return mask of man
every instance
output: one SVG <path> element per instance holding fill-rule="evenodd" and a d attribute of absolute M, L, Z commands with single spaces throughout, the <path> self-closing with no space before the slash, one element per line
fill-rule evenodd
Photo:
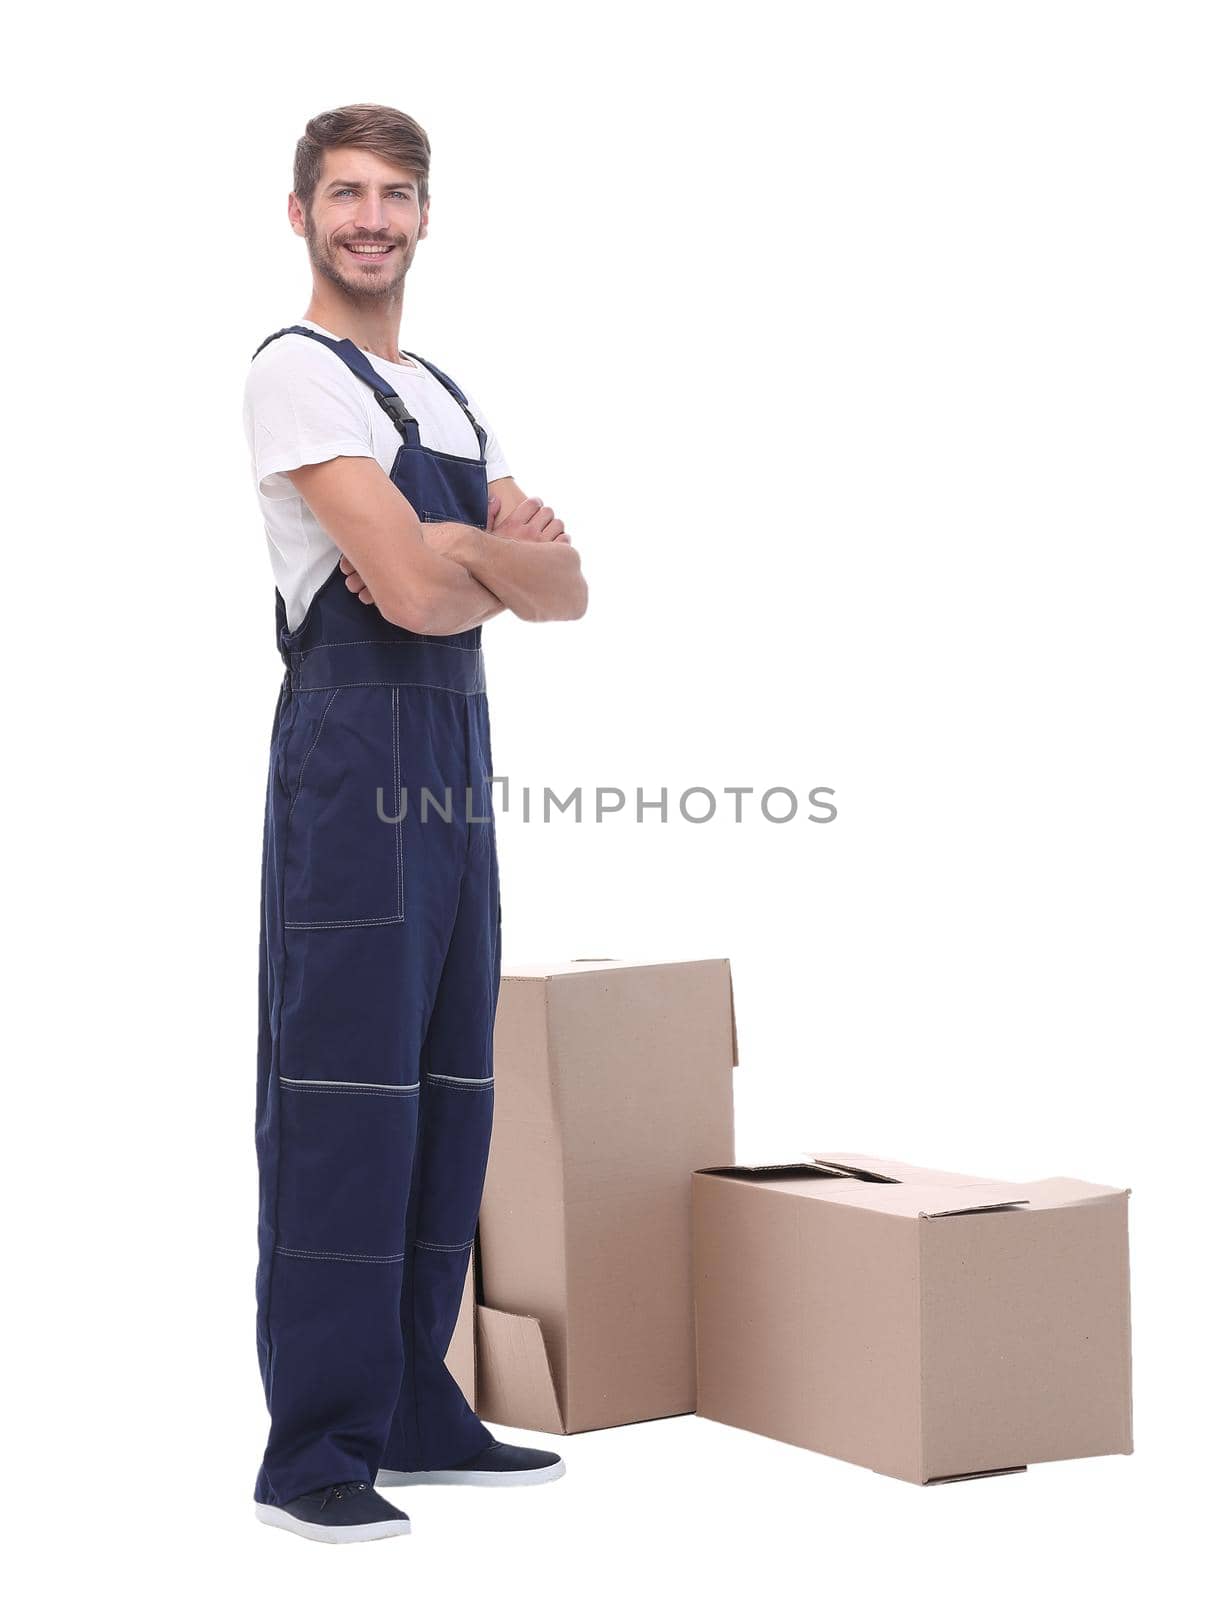
<path fill-rule="evenodd" d="M 478 404 L 437 366 L 397 347 L 406 275 L 428 226 L 429 140 L 414 120 L 390 108 L 360 104 L 315 117 L 297 146 L 289 222 L 307 241 L 314 287 L 305 318 L 261 345 L 247 381 L 245 419 L 277 587 L 278 642 L 287 670 L 274 719 L 264 840 L 256 1140 L 260 1178 L 257 1344 L 272 1426 L 254 1493 L 259 1520 L 329 1543 L 405 1534 L 410 1523 L 373 1485 L 543 1482 L 564 1472 L 557 1454 L 497 1442 L 469 1407 L 444 1365 L 473 1240 L 493 1123 L 492 1036 L 500 973 L 500 900 L 492 799 L 490 730 L 481 647 L 481 625 L 505 609 L 528 621 L 580 618 L 588 597 L 578 554 L 553 510 L 518 490 Z"/>

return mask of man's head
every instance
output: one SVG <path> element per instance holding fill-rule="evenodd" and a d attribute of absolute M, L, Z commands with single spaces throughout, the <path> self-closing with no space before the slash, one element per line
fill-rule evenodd
<path fill-rule="evenodd" d="M 420 239 L 427 235 L 430 146 L 424 130 L 410 117 L 395 109 L 374 105 L 352 105 L 311 118 L 297 146 L 289 214 L 294 231 L 306 239 L 313 268 L 352 300 L 379 300 L 399 293 Z"/>

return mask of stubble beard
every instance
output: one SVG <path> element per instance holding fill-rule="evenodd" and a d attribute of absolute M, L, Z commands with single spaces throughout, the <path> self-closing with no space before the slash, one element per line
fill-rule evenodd
<path fill-rule="evenodd" d="M 390 277 L 383 272 L 374 278 L 354 279 L 344 275 L 334 255 L 313 225 L 311 218 L 307 215 L 305 221 L 305 237 L 312 267 L 339 290 L 342 295 L 354 302 L 375 302 L 395 296 L 401 291 L 413 254 L 413 246 L 410 253 L 402 256 L 399 269 Z"/>

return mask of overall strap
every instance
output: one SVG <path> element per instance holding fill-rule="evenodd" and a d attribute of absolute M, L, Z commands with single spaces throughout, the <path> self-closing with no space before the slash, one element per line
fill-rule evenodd
<path fill-rule="evenodd" d="M 350 339 L 336 340 L 303 326 L 296 325 L 281 330 L 265 339 L 254 353 L 252 360 L 270 343 L 288 333 L 302 334 L 330 348 L 358 378 L 370 387 L 382 408 L 391 419 L 407 446 L 418 449 L 420 443 L 417 422 L 400 397 L 384 377 L 374 368 L 365 355 Z"/>
<path fill-rule="evenodd" d="M 486 453 L 487 434 L 484 429 L 480 426 L 469 408 L 465 395 L 458 385 L 445 373 L 431 362 L 408 350 L 401 352 L 425 367 L 438 379 L 457 401 L 473 428 L 478 440 L 481 458 L 484 463 Z"/>

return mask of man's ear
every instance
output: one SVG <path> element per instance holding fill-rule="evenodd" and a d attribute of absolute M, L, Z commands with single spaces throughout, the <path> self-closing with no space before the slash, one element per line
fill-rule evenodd
<path fill-rule="evenodd" d="M 418 235 L 419 240 L 423 239 L 427 236 L 430 200 L 428 196 L 427 200 L 423 205 L 420 222 L 420 227 Z"/>
<path fill-rule="evenodd" d="M 288 215 L 291 227 L 295 234 L 304 237 L 305 233 L 305 217 L 303 208 L 295 193 L 290 192 L 288 199 Z"/>

